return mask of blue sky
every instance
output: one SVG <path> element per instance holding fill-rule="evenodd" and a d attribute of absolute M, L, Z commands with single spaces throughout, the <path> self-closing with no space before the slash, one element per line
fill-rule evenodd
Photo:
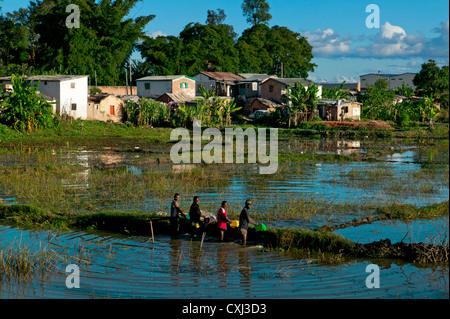
<path fill-rule="evenodd" d="M 272 17 L 269 26 L 277 25 L 286 27 L 305 36 L 313 47 L 314 61 L 318 66 L 315 71 L 310 74 L 310 78 L 318 82 L 340 82 L 344 80 L 348 82 L 358 81 L 361 74 L 381 72 L 388 73 L 418 72 L 422 63 L 432 58 L 440 65 L 449 65 L 449 2 L 445 0 L 400 0 L 396 1 L 378 0 L 323 0 L 319 1 L 307 0 L 268 0 Z M 233 25 L 239 35 L 250 26 L 243 17 L 241 8 L 242 0 L 164 0 L 144 0 L 136 5 L 131 14 L 135 16 L 153 14 L 157 17 L 147 25 L 146 32 L 151 35 L 177 35 L 190 22 L 205 22 L 207 10 L 220 8 L 224 10 L 227 16 L 225 23 Z M 380 14 L 380 28 L 367 28 L 366 19 L 371 13 L 366 12 L 366 7 L 370 4 L 377 4 Z M 3 12 L 13 11 L 28 5 L 29 0 L 4 0 L 1 4 Z"/>

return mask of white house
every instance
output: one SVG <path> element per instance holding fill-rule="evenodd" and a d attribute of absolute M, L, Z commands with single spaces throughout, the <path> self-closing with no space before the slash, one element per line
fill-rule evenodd
<path fill-rule="evenodd" d="M 391 74 L 386 74 L 371 73 L 360 76 L 361 90 L 367 90 L 368 86 L 373 86 L 378 79 L 383 79 L 387 81 L 389 85 L 389 89 L 401 88 L 403 83 L 413 89 L 417 87 L 413 84 L 413 80 L 416 74 L 416 73 Z"/>
<path fill-rule="evenodd" d="M 88 75 L 37 75 L 35 76 L 26 76 L 27 80 L 32 81 L 33 86 L 39 82 L 38 86 L 40 91 L 48 99 L 56 100 L 56 104 L 53 104 L 53 110 L 55 114 L 62 115 L 68 115 L 76 119 L 87 119 L 88 87 Z M 12 84 L 11 77 L 1 77 L 0 82 L 11 88 L 12 88 Z"/>
<path fill-rule="evenodd" d="M 150 76 L 142 78 L 136 80 L 137 86 L 137 95 L 141 97 L 148 97 L 156 99 L 166 93 L 183 93 L 188 96 L 195 97 L 196 83 L 196 79 L 183 75 L 171 75 L 167 76 Z"/>

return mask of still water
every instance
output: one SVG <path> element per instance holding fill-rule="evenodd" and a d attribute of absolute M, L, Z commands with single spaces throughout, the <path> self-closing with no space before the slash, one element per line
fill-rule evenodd
<path fill-rule="evenodd" d="M 187 238 L 173 239 L 167 236 L 156 236 L 154 245 L 147 237 L 129 237 L 106 234 L 93 234 L 78 232 L 39 231 L 0 226 L 0 247 L 18 241 L 32 247 L 48 247 L 68 256 L 58 263 L 58 267 L 47 276 L 35 278 L 28 282 L 13 279 L 0 282 L 0 298 L 177 298 L 185 299 L 198 298 L 381 298 L 448 298 L 448 268 L 418 268 L 413 265 L 395 262 L 370 260 L 349 261 L 338 265 L 324 265 L 310 259 L 299 259 L 292 255 L 265 250 L 259 247 L 242 248 L 239 244 L 232 242 L 219 243 L 208 237 L 200 250 L 200 241 Z M 65 267 L 70 263 L 78 264 L 80 269 L 79 288 L 67 289 Z M 373 262 L 380 267 L 380 288 L 366 288 L 366 267 Z M 83 258 L 90 261 L 85 265 Z M 80 249 L 84 252 L 82 257 L 79 253 Z"/>

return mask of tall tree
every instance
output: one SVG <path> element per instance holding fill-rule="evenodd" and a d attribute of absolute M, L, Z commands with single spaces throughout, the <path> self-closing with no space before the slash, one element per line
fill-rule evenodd
<path fill-rule="evenodd" d="M 126 18 L 132 9 L 139 0 L 73 0 L 72 3 L 78 5 L 80 9 L 80 28 L 68 28 L 65 21 L 70 14 L 66 12 L 67 0 L 37 0 L 29 5 L 31 23 L 35 24 L 35 30 L 39 37 L 36 55 L 36 64 L 42 70 L 55 70 L 59 72 L 74 74 L 88 74 L 93 78 L 96 72 L 99 84 L 110 85 L 117 84 L 124 67 L 138 40 L 142 37 L 144 27 L 153 19 L 155 15 L 142 16 L 135 18 Z"/>
<path fill-rule="evenodd" d="M 203 25 L 199 23 L 189 23 L 179 35 L 185 47 L 185 61 L 188 74 L 195 74 L 201 71 L 221 71 L 236 72 L 239 61 L 238 54 L 235 48 L 233 39 L 229 33 L 229 29 L 224 25 L 215 25 L 213 24 Z"/>
<path fill-rule="evenodd" d="M 229 29 L 229 33 L 230 35 L 233 39 L 237 37 L 237 35 L 234 31 L 234 30 L 233 26 L 226 24 L 223 23 L 226 18 L 226 14 L 225 14 L 224 10 L 220 8 L 216 10 L 218 11 L 210 10 L 207 11 L 207 15 L 206 24 L 222 25 Z"/>
<path fill-rule="evenodd" d="M 270 7 L 266 0 L 244 0 L 241 6 L 243 11 L 243 15 L 246 17 L 246 21 L 254 26 L 258 24 L 264 24 L 268 25 L 268 21 L 272 18 L 271 14 L 269 13 Z"/>
<path fill-rule="evenodd" d="M 416 75 L 413 80 L 413 84 L 417 87 L 417 91 L 422 95 L 426 95 L 428 96 L 432 94 L 437 101 L 443 103 L 443 105 L 448 107 L 449 81 L 449 70 L 448 66 L 439 67 L 434 60 L 430 60 L 426 63 L 422 64 L 421 69 Z"/>
<path fill-rule="evenodd" d="M 219 8 L 217 11 L 212 10 L 208 10 L 207 13 L 206 25 L 211 23 L 217 25 L 222 24 L 226 17 L 224 10 Z"/>
<path fill-rule="evenodd" d="M 138 45 L 138 49 L 145 61 L 140 67 L 143 69 L 146 74 L 163 75 L 186 74 L 186 69 L 184 53 L 184 46 L 182 41 L 180 38 L 173 36 L 159 36 L 155 38 L 146 36 L 141 44 Z"/>
<path fill-rule="evenodd" d="M 275 26 L 271 28 L 262 24 L 258 24 L 250 28 L 245 30 L 237 42 L 236 47 L 238 49 L 240 61 L 240 72 L 277 74 L 280 77 L 283 69 L 283 77 L 307 77 L 309 72 L 313 71 L 316 65 L 310 62 L 313 57 L 312 52 L 312 48 L 304 37 L 284 27 Z"/>

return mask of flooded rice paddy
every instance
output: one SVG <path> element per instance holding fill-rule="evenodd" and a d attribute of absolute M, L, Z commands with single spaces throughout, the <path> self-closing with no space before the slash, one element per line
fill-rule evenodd
<path fill-rule="evenodd" d="M 300 157 L 280 162 L 278 173 L 268 176 L 257 175 L 257 166 L 252 164 L 236 165 L 172 165 L 167 159 L 168 147 L 145 148 L 141 146 L 92 148 L 88 145 L 55 149 L 21 149 L 0 151 L 0 198 L 4 204 L 25 203 L 62 212 L 126 211 L 167 212 L 173 193 L 180 192 L 182 210 L 188 210 L 193 195 L 201 196 L 200 206 L 204 212 L 214 216 L 222 200 L 228 200 L 231 216 L 237 216 L 247 198 L 253 198 L 252 217 L 272 227 L 294 227 L 314 229 L 325 224 L 338 224 L 360 217 L 374 214 L 377 207 L 394 203 L 405 203 L 420 207 L 449 200 L 448 167 L 448 143 L 431 147 L 420 142 L 390 141 L 389 145 L 382 141 L 306 140 L 281 140 L 279 152 L 293 154 Z M 219 243 L 213 238 L 207 238 L 201 249 L 199 241 L 182 236 L 177 239 L 166 236 L 156 236 L 154 246 L 148 237 L 127 236 L 82 232 L 65 232 L 22 229 L 4 225 L 0 227 L 0 247 L 7 247 L 21 240 L 32 247 L 50 247 L 64 257 L 49 274 L 29 281 L 0 280 L 0 296 L 4 298 L 310 298 L 448 298 L 448 266 L 420 267 L 399 261 L 355 260 L 329 265 L 316 260 L 264 249 L 259 247 L 245 248 L 234 242 Z M 381 221 L 366 225 L 339 229 L 334 232 L 355 242 L 364 243 L 390 238 L 392 242 L 448 242 L 448 215 L 437 219 L 408 221 Z M 64 270 L 67 263 L 82 263 L 79 289 L 66 289 L 65 282 L 67 275 Z M 379 264 L 381 288 L 372 290 L 366 287 L 366 266 L 372 263 Z M 325 159 L 327 155 L 346 156 L 346 161 Z"/>
<path fill-rule="evenodd" d="M 257 248 L 243 248 L 235 242 L 219 243 L 209 239 L 200 250 L 200 240 L 172 239 L 167 236 L 157 236 L 154 245 L 143 237 L 91 234 L 80 232 L 58 232 L 26 230 L 9 227 L 0 227 L 0 245 L 19 239 L 30 245 L 48 246 L 58 251 L 64 246 L 64 252 L 69 255 L 50 275 L 34 278 L 28 282 L 2 281 L 0 296 L 4 298 L 178 298 L 186 299 L 207 298 L 230 298 L 234 299 L 249 298 L 448 298 L 448 267 L 421 268 L 408 264 L 393 262 L 378 263 L 380 270 L 380 289 L 370 289 L 366 288 L 366 265 L 377 261 L 355 261 L 332 265 L 323 265 L 311 259 L 299 259 L 293 256 Z M 67 289 L 65 268 L 68 263 L 80 264 L 80 289 Z M 82 246 L 87 264 L 77 259 Z"/>

